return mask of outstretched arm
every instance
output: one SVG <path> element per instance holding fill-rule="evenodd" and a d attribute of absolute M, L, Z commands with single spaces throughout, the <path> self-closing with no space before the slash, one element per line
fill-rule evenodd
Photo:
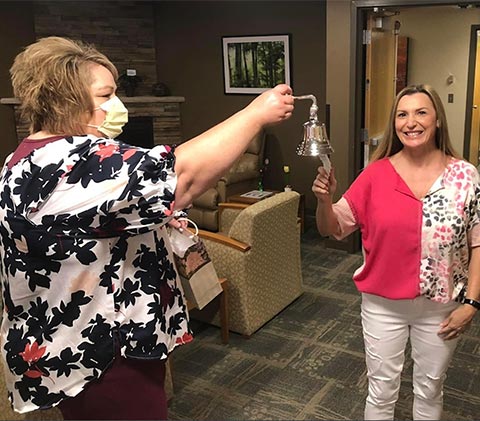
<path fill-rule="evenodd" d="M 294 100 L 291 88 L 287 85 L 282 84 L 260 95 L 243 109 L 207 131 L 177 147 L 175 152 L 176 158 L 175 171 L 178 178 L 176 191 L 175 209 L 182 209 L 190 205 L 192 201 L 215 183 L 234 163 L 245 151 L 253 138 L 266 126 L 278 123 L 289 118 L 292 114 L 294 106 Z"/>

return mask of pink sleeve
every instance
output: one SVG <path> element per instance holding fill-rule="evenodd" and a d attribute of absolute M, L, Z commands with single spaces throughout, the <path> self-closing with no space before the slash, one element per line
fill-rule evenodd
<path fill-rule="evenodd" d="M 349 204 L 343 196 L 339 201 L 333 204 L 333 211 L 337 218 L 339 229 L 337 233 L 332 236 L 337 240 L 341 240 L 349 235 L 355 231 L 359 228 L 356 221 Z"/>

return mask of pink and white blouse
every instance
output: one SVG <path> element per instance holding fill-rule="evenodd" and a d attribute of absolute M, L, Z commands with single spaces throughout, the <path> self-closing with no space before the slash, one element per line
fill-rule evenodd
<path fill-rule="evenodd" d="M 357 229 L 361 230 L 364 259 L 363 265 L 356 270 L 353 278 L 359 291 L 394 299 L 410 299 L 422 294 L 433 301 L 445 303 L 456 298 L 468 281 L 469 248 L 480 246 L 479 202 L 480 194 L 480 177 L 475 167 L 468 162 L 452 158 L 444 172 L 434 183 L 427 194 L 421 200 L 416 197 L 396 171 L 387 157 L 369 165 L 357 178 L 344 195 L 333 207 L 339 223 L 338 239 L 342 239 Z"/>

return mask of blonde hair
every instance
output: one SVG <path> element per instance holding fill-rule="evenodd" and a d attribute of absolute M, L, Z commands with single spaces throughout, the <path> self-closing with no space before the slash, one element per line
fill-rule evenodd
<path fill-rule="evenodd" d="M 408 95 L 412 95 L 418 93 L 426 94 L 432 102 L 437 116 L 437 128 L 435 134 L 435 141 L 437 148 L 441 150 L 444 154 L 460 159 L 460 157 L 453 147 L 450 139 L 445 111 L 441 100 L 437 92 L 429 85 L 420 84 L 418 85 L 410 85 L 400 91 L 397 95 L 391 110 L 387 126 L 382 140 L 372 156 L 370 162 L 394 155 L 402 149 L 403 145 L 396 134 L 395 125 L 396 114 L 399 102 L 402 97 Z"/>
<path fill-rule="evenodd" d="M 98 64 L 103 66 L 111 72 L 115 80 L 118 78 L 118 71 L 111 61 L 93 46 L 80 41 L 76 41 L 66 38 L 52 36 L 40 39 L 36 42 L 28 46 L 20 53 L 16 57 L 10 71 L 14 94 L 21 102 L 21 110 L 22 116 L 29 124 L 31 133 L 43 130 L 55 134 L 63 134 L 67 135 L 84 134 L 86 116 L 92 115 L 94 106 L 89 89 L 92 82 L 91 69 L 91 64 Z"/>

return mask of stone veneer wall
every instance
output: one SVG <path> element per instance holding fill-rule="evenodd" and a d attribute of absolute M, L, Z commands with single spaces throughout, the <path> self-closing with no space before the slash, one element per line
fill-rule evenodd
<path fill-rule="evenodd" d="M 129 118 L 142 117 L 151 117 L 153 126 L 153 144 L 156 145 L 162 144 L 175 145 L 182 143 L 181 125 L 181 114 L 180 105 L 185 101 L 184 97 L 171 96 L 165 97 L 141 96 L 133 97 L 120 97 L 125 104 L 129 111 Z M 18 142 L 20 142 L 29 135 L 29 126 L 28 122 L 21 118 L 20 106 L 20 101 L 16 98 L 0 98 L 0 104 L 8 105 L 13 107 L 15 112 L 16 129 Z M 137 144 L 132 138 L 131 143 Z"/>
<path fill-rule="evenodd" d="M 121 75 L 127 68 L 134 68 L 142 80 L 137 89 L 136 95 L 151 95 L 151 86 L 157 82 L 155 48 L 154 12 L 152 2 L 142 1 L 34 1 L 34 16 L 35 32 L 37 38 L 54 35 L 68 37 L 92 43 L 114 63 Z M 120 95 L 123 90 L 119 89 Z"/>

